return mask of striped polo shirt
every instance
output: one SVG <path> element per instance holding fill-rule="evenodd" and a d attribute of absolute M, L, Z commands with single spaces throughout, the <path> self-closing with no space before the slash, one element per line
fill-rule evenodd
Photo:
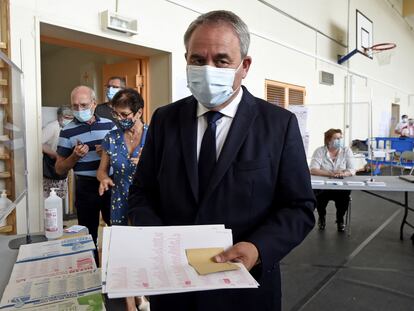
<path fill-rule="evenodd" d="M 85 176 L 96 177 L 96 172 L 99 166 L 100 158 L 96 151 L 95 145 L 99 145 L 107 133 L 111 130 L 116 129 L 116 127 L 112 121 L 108 119 L 102 118 L 95 114 L 96 121 L 91 124 L 80 122 L 75 118 L 61 130 L 57 150 L 58 155 L 67 158 L 72 154 L 74 147 L 78 144 L 87 144 L 89 148 L 89 152 L 84 157 L 80 158 L 73 168 L 75 174 L 79 176 Z"/>

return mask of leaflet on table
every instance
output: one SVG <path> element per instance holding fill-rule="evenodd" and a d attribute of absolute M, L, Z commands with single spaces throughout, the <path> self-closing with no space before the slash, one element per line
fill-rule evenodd
<path fill-rule="evenodd" d="M 36 304 L 25 304 L 22 302 L 17 302 L 12 306 L 6 306 L 0 307 L 1 311 L 21 310 L 40 311 L 105 311 L 101 290 L 101 289 L 93 291 L 87 292 L 81 294 L 69 296 L 63 300 L 59 301 L 52 301 L 52 302 L 45 300 L 40 303 Z"/>
<path fill-rule="evenodd" d="M 350 186 L 365 186 L 365 183 L 362 181 L 345 181 L 346 184 Z"/>
<path fill-rule="evenodd" d="M 100 271 L 96 269 L 92 271 L 81 272 L 71 275 L 60 276 L 40 278 L 31 281 L 15 283 L 9 283 L 4 292 L 1 302 L 1 306 L 19 306 L 23 304 L 26 306 L 31 305 L 31 306 L 63 300 L 72 297 L 82 296 L 91 292 L 100 291 L 101 289 L 101 284 Z"/>
<path fill-rule="evenodd" d="M 366 181 L 367 186 L 378 187 L 385 187 L 386 185 L 386 183 L 381 181 L 373 181 L 367 180 L 369 181 Z"/>
<path fill-rule="evenodd" d="M 84 252 L 72 254 L 69 256 L 62 256 L 47 258 L 40 260 L 16 262 L 13 268 L 10 278 L 9 283 L 15 282 L 15 283 L 31 281 L 36 279 L 48 277 L 71 275 L 79 272 L 90 271 L 96 269 L 96 264 L 94 259 L 93 252 L 89 251 L 88 252 Z"/>
<path fill-rule="evenodd" d="M 67 255 L 75 253 L 90 251 L 95 249 L 95 245 L 92 239 L 91 235 L 82 236 L 57 240 L 53 240 L 39 243 L 23 245 L 20 247 L 19 252 L 17 259 L 17 262 L 30 261 Z"/>
<path fill-rule="evenodd" d="M 106 285 L 105 289 L 109 297 L 124 297 L 128 295 L 158 294 L 225 288 L 239 288 L 258 287 L 257 283 L 241 263 L 240 270 L 215 273 L 201 277 L 188 263 L 185 252 L 189 248 L 220 247 L 226 249 L 232 245 L 232 231 L 221 226 L 187 226 L 165 227 L 111 227 L 110 240 L 103 243 L 109 243 L 108 252 L 108 262 L 106 268 Z"/>
<path fill-rule="evenodd" d="M 325 181 L 321 179 L 311 179 L 311 184 L 314 185 L 324 185 L 325 183 Z"/>
<path fill-rule="evenodd" d="M 338 185 L 342 186 L 343 185 L 343 181 L 337 180 L 326 180 L 326 185 Z"/>

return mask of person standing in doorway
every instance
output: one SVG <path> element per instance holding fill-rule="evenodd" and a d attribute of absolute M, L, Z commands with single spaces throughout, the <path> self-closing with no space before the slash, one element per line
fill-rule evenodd
<path fill-rule="evenodd" d="M 67 175 L 61 176 L 57 175 L 55 169 L 55 164 L 57 156 L 57 149 L 60 131 L 74 119 L 72 111 L 69 107 L 59 107 L 57 110 L 57 120 L 48 123 L 42 130 L 42 141 L 43 163 L 43 195 L 45 199 L 49 196 L 51 188 L 57 188 L 56 194 L 63 199 L 66 199 L 67 189 Z"/>
<path fill-rule="evenodd" d="M 126 85 L 126 83 L 125 78 L 116 76 L 114 76 L 109 78 L 107 84 L 105 85 L 107 102 L 98 105 L 96 109 L 96 114 L 101 117 L 112 120 L 116 125 L 117 120 L 113 117 L 112 113 L 113 109 L 112 104 L 112 100 L 116 93 L 123 89 L 125 89 Z"/>

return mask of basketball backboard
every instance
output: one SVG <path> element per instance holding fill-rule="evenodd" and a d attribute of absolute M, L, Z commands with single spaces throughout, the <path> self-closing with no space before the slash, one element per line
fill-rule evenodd
<path fill-rule="evenodd" d="M 372 50 L 365 50 L 373 45 L 373 22 L 369 19 L 362 13 L 358 10 L 356 10 L 356 48 L 358 52 L 372 59 L 373 55 Z"/>

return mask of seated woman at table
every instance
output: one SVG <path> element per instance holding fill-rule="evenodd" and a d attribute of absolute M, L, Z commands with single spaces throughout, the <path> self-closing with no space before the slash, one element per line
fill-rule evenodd
<path fill-rule="evenodd" d="M 310 171 L 312 175 L 319 176 L 323 176 L 333 178 L 341 178 L 355 175 L 356 170 L 351 149 L 343 146 L 342 130 L 338 129 L 330 129 L 324 133 L 324 145 L 316 149 L 312 157 L 310 165 Z M 317 209 L 319 217 L 318 226 L 320 230 L 324 230 L 326 225 L 326 206 L 330 200 L 334 201 L 337 210 L 336 215 L 337 230 L 342 233 L 345 229 L 344 216 L 347 210 L 350 199 L 351 190 L 315 190 L 315 194 L 317 201 Z"/>

